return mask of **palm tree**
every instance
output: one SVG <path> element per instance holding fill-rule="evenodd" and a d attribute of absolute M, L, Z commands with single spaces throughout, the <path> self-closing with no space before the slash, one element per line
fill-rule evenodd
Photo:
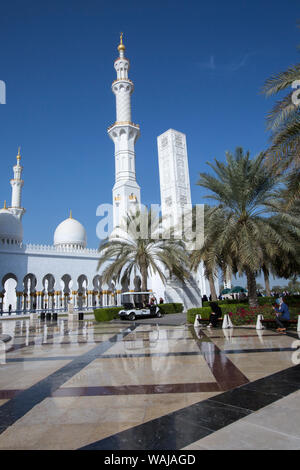
<path fill-rule="evenodd" d="M 266 296 L 270 297 L 271 293 L 270 283 L 269 278 L 269 270 L 266 265 L 266 263 L 263 264 L 262 269 L 264 277 L 265 288 Z"/>
<path fill-rule="evenodd" d="M 271 145 L 266 154 L 266 158 L 275 171 L 281 172 L 288 169 L 287 174 L 289 180 L 290 188 L 289 196 L 292 200 L 300 197 L 300 181 L 299 177 L 300 159 L 300 113 L 299 100 L 300 90 L 292 89 L 294 82 L 297 87 L 300 79 L 300 64 L 297 64 L 284 71 L 276 74 L 267 79 L 261 91 L 268 97 L 277 94 L 283 90 L 289 90 L 286 96 L 277 101 L 267 117 L 267 129 L 271 131 Z"/>
<path fill-rule="evenodd" d="M 287 285 L 287 290 L 292 293 L 300 292 L 300 283 L 297 279 L 297 277 L 295 274 L 289 281 Z"/>
<path fill-rule="evenodd" d="M 190 261 L 191 268 L 193 271 L 197 271 L 202 261 L 203 262 L 205 271 L 205 277 L 208 279 L 209 283 L 210 291 L 212 300 L 215 301 L 217 300 L 217 296 L 214 281 L 214 270 L 210 267 L 209 258 L 209 252 L 204 250 L 206 249 L 204 247 L 203 249 L 191 252 Z"/>
<path fill-rule="evenodd" d="M 272 215 L 271 222 L 282 234 L 286 238 L 286 243 L 294 246 L 294 255 L 291 256 L 283 251 L 281 253 L 276 250 L 268 261 L 269 269 L 275 275 L 288 279 L 292 276 L 296 276 L 300 274 L 300 199 L 290 199 L 290 186 L 289 179 L 287 179 L 284 186 L 281 186 L 278 190 L 274 192 L 274 196 L 270 200 L 267 205 Z"/>
<path fill-rule="evenodd" d="M 269 209 L 267 205 L 278 183 L 278 179 L 264 163 L 264 157 L 263 153 L 251 161 L 249 152 L 244 153 L 242 148 L 237 148 L 234 155 L 226 151 L 226 164 L 215 159 L 215 164 L 207 163 L 215 171 L 215 176 L 207 173 L 201 173 L 197 184 L 208 189 L 210 193 L 207 197 L 216 201 L 217 205 L 214 210 L 214 215 L 210 219 L 210 224 L 208 229 L 210 233 L 208 237 L 209 242 L 211 259 L 218 257 L 222 260 L 224 266 L 229 266 L 234 274 L 245 274 L 247 278 L 247 286 L 250 306 L 257 306 L 256 281 L 256 276 L 262 268 L 265 254 L 272 257 L 275 251 L 295 254 L 294 246 L 289 244 L 281 232 L 277 230 L 276 224 L 266 215 Z"/>
<path fill-rule="evenodd" d="M 209 230 L 210 222 L 214 216 L 214 208 L 212 208 L 208 205 L 204 205 L 204 241 L 203 245 L 200 249 L 196 249 L 191 252 L 190 257 L 190 266 L 192 271 L 196 272 L 199 268 L 200 265 L 203 261 L 204 267 L 204 273 L 209 282 L 210 291 L 212 300 L 216 302 L 217 297 L 214 280 L 214 277 L 217 271 L 219 264 L 219 260 L 215 253 L 213 249 L 213 245 L 211 242 L 212 230 Z M 195 208 L 193 208 L 193 229 L 196 230 L 195 217 Z"/>
<path fill-rule="evenodd" d="M 114 277 L 119 281 L 125 279 L 130 279 L 131 273 L 140 273 L 142 282 L 141 288 L 144 293 L 148 290 L 148 278 L 151 273 L 158 274 L 164 283 L 167 280 L 164 267 L 172 275 L 183 281 L 189 276 L 186 268 L 188 259 L 185 251 L 185 247 L 183 241 L 172 239 L 164 239 L 160 231 L 160 220 L 150 211 L 144 210 L 143 212 L 139 212 L 135 215 L 129 215 L 120 228 L 119 233 L 117 237 L 108 239 L 98 248 L 101 255 L 98 264 L 98 269 L 103 268 L 102 277 L 104 282 L 108 282 Z"/>
<path fill-rule="evenodd" d="M 288 89 L 289 93 L 283 98 L 278 101 L 267 116 L 267 129 L 271 131 L 271 135 L 272 145 L 268 152 L 269 156 L 276 157 L 276 163 L 280 162 L 286 165 L 294 164 L 297 167 L 299 167 L 300 161 L 299 153 L 300 147 L 300 111 L 299 107 L 293 99 L 295 92 L 292 88 L 293 82 L 300 79 L 300 63 L 282 72 L 274 75 L 267 79 L 263 87 L 262 92 L 268 97 L 284 90 Z"/>

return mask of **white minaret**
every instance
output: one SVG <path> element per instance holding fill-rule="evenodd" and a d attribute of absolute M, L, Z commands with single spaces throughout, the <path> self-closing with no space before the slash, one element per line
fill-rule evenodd
<path fill-rule="evenodd" d="M 184 133 L 172 129 L 170 129 L 157 137 L 159 167 L 161 202 L 161 211 L 165 228 L 179 223 L 179 227 L 181 227 L 180 221 L 185 211 L 189 212 L 192 206 L 188 160 L 186 137 Z M 180 297 L 184 299 L 185 306 L 197 306 L 201 305 L 201 294 L 209 296 L 210 293 L 208 280 L 205 277 L 205 272 L 203 263 L 201 263 L 197 272 L 191 276 L 190 280 L 185 282 L 185 286 L 179 289 L 179 283 L 174 279 L 168 279 L 166 292 L 169 291 L 169 300 L 173 302 L 176 297 L 174 291 L 180 292 Z"/>
<path fill-rule="evenodd" d="M 25 212 L 25 210 L 21 205 L 21 199 L 22 189 L 24 182 L 21 177 L 23 168 L 20 164 L 21 157 L 20 153 L 20 149 L 19 147 L 17 157 L 17 164 L 13 168 L 14 174 L 14 178 L 9 181 L 12 187 L 12 192 L 11 207 L 9 207 L 9 211 L 18 217 L 20 220 Z"/>
<path fill-rule="evenodd" d="M 108 134 L 113 141 L 115 146 L 115 183 L 113 189 L 113 226 L 114 228 L 120 225 L 129 212 L 135 212 L 136 208 L 140 205 L 140 188 L 136 181 L 135 162 L 135 144 L 140 134 L 140 130 L 139 125 L 135 124 L 131 121 L 131 95 L 134 89 L 133 83 L 128 77 L 129 61 L 124 55 L 125 47 L 123 43 L 123 33 L 121 33 L 119 47 L 118 45 L 119 56 L 114 63 L 114 67 L 117 73 L 117 78 L 112 84 L 112 90 L 116 97 L 116 122 L 108 128 Z"/>
<path fill-rule="evenodd" d="M 187 149 L 185 134 L 170 128 L 169 130 L 157 137 L 160 182 L 161 202 L 161 209 L 163 218 L 169 217 L 169 224 L 176 225 L 180 219 L 185 208 L 191 209 L 191 200 L 191 196 Z"/>

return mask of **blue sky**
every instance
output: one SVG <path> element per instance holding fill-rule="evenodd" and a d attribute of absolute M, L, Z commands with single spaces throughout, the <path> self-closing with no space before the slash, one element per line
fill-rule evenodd
<path fill-rule="evenodd" d="M 23 204 L 27 211 L 24 217 L 24 242 L 52 244 L 55 227 L 73 211 L 73 216 L 86 226 L 89 247 L 98 247 L 96 209 L 99 204 L 111 202 L 114 179 L 114 149 L 105 129 L 115 121 L 115 99 L 110 88 L 115 76 L 113 63 L 116 58 L 120 31 L 124 31 L 125 54 L 131 61 L 130 78 L 134 81 L 135 89 L 132 99 L 132 120 L 141 125 L 141 136 L 136 145 L 137 180 L 141 187 L 142 202 L 148 204 L 160 202 L 156 137 L 171 127 L 186 133 L 193 203 L 202 203 L 205 192 L 196 185 L 199 172 L 206 171 L 206 161 L 224 158 L 225 151 L 240 146 L 254 155 L 268 146 L 268 135 L 265 129 L 265 117 L 275 101 L 259 94 L 266 78 L 299 61 L 300 30 L 296 27 L 300 16 L 298 1 L 257 0 L 199 1 L 136 1 L 54 0 L 50 3 L 33 0 L 7 0 L 1 3 L 0 20 L 0 79 L 5 81 L 7 89 L 7 105 L 0 105 L 0 153 L 1 159 L 0 200 L 10 200 L 11 195 L 9 182 L 18 146 L 21 146 L 24 181 Z"/>

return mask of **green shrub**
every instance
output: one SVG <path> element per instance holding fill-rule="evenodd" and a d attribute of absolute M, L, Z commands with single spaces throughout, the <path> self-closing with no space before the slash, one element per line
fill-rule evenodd
<path fill-rule="evenodd" d="M 158 307 L 159 307 L 162 314 L 168 314 L 181 313 L 183 310 L 183 304 L 179 303 L 166 303 L 162 304 L 159 304 Z"/>
<path fill-rule="evenodd" d="M 263 305 L 269 304 L 271 305 L 275 303 L 275 298 L 273 297 L 258 297 L 258 304 L 262 306 Z"/>
<path fill-rule="evenodd" d="M 239 304 L 248 305 L 248 298 L 244 298 L 246 299 L 226 299 L 215 301 L 221 308 L 223 306 L 221 305 L 235 304 Z M 284 298 L 289 307 L 290 306 L 299 305 L 300 303 L 300 296 L 298 295 L 291 295 Z M 258 303 L 260 306 L 267 305 L 273 305 L 275 302 L 276 298 L 272 296 L 273 297 L 258 297 Z M 204 301 L 203 303 L 203 307 L 209 307 L 210 301 Z"/>
<path fill-rule="evenodd" d="M 196 314 L 200 314 L 203 319 L 208 319 L 211 312 L 211 307 L 204 307 L 200 308 L 193 308 L 188 310 L 187 313 L 187 321 L 190 323 L 194 323 L 195 318 Z M 238 308 L 245 307 L 245 305 L 243 304 L 227 304 L 225 305 L 219 305 L 222 311 L 222 315 L 231 313 L 235 314 L 236 313 Z"/>
<path fill-rule="evenodd" d="M 95 309 L 94 312 L 95 319 L 97 322 L 101 322 L 110 321 L 113 319 L 119 318 L 118 313 L 123 307 L 106 307 L 108 308 Z"/>
<path fill-rule="evenodd" d="M 209 307 L 203 307 L 201 308 L 192 308 L 187 311 L 187 322 L 190 323 L 194 323 L 195 319 L 195 315 L 200 314 L 202 319 L 208 319 L 211 312 L 211 308 Z"/>
<path fill-rule="evenodd" d="M 174 305 L 175 312 L 178 313 L 182 313 L 183 311 L 183 304 L 181 303 L 176 303 L 172 304 Z"/>

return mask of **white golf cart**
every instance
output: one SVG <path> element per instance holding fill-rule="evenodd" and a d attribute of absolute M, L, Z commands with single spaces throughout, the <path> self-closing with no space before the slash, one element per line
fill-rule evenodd
<path fill-rule="evenodd" d="M 155 316 L 156 317 L 161 317 L 162 315 L 159 308 L 157 304 L 155 303 L 151 305 L 150 300 L 151 297 L 156 297 L 153 292 L 126 292 L 121 294 L 121 302 L 123 309 L 119 311 L 119 316 L 121 320 L 127 319 L 132 321 L 139 317 L 143 318 Z M 147 300 L 142 301 L 142 297 Z M 127 300 L 130 299 L 131 301 Z"/>

